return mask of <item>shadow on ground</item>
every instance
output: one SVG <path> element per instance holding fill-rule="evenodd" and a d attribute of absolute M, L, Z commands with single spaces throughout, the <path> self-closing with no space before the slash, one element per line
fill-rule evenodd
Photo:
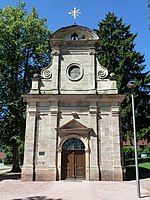
<path fill-rule="evenodd" d="M 4 174 L 0 174 L 0 181 L 6 180 L 10 179 L 8 180 L 20 180 L 21 178 L 21 173 L 2 173 Z"/>
<path fill-rule="evenodd" d="M 135 170 L 135 166 L 127 166 L 126 169 L 126 176 L 125 180 L 130 181 L 131 180 L 135 180 L 136 179 Z M 139 178 L 141 179 L 150 178 L 150 170 L 145 168 L 139 167 Z"/>
<path fill-rule="evenodd" d="M 21 199 L 23 198 L 16 199 L 12 199 L 15 200 L 64 200 L 61 198 L 57 199 L 51 198 L 44 196 L 32 196 L 34 197 L 29 197 Z"/>
<path fill-rule="evenodd" d="M 0 181 L 6 180 L 10 179 L 8 180 L 20 180 L 21 178 L 21 173 L 12 173 L 7 172 L 7 173 L 0 174 Z M 126 173 L 125 180 L 127 181 L 134 180 L 136 179 L 135 172 L 135 166 L 126 166 Z M 146 168 L 139 167 L 139 178 L 142 179 L 150 178 L 150 169 L 146 169 Z M 31 198 L 33 197 L 28 197 L 29 200 L 35 200 Z M 41 198 L 41 199 L 38 200 L 43 200 L 42 198 L 43 198 L 42 196 Z M 46 200 L 48 199 L 43 199 Z M 52 200 L 54 199 L 49 199 Z M 59 198 L 58 200 L 60 200 Z"/>

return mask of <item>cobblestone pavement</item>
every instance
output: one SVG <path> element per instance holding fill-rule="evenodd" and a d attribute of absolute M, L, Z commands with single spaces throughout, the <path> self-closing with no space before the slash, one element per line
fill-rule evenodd
<path fill-rule="evenodd" d="M 137 200 L 137 194 L 136 185 L 135 181 L 115 182 L 106 182 L 100 181 L 98 182 L 94 181 L 88 182 L 90 181 L 74 182 L 65 181 L 51 182 L 22 182 L 19 180 L 14 180 L 10 179 L 5 179 L 0 182 L 0 200 Z M 150 179 L 146 179 L 141 181 L 141 194 L 142 200 L 150 200 Z"/>
<path fill-rule="evenodd" d="M 5 174 L 8 170 L 7 168 L 3 169 L 0 165 L 0 174 L 4 174 L 0 176 L 0 200 L 138 200 L 137 195 L 136 182 L 134 181 L 114 182 L 94 181 L 88 182 L 90 181 L 81 181 L 73 182 L 69 181 L 47 182 L 22 182 L 20 179 L 20 174 Z M 141 200 L 150 200 L 150 179 L 140 179 L 141 196 Z"/>

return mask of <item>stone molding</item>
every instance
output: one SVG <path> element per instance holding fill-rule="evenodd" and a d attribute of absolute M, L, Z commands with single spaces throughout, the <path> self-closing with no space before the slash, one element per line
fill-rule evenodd
<path fill-rule="evenodd" d="M 118 103 L 122 103 L 125 97 L 125 95 L 119 94 L 85 94 L 66 94 L 47 94 L 29 94 L 25 95 L 22 95 L 24 101 L 29 102 L 51 102 L 56 100 L 56 99 L 61 101 L 62 102 L 74 102 L 78 101 L 93 102 L 105 103 L 106 102 L 110 103 L 114 102 Z"/>

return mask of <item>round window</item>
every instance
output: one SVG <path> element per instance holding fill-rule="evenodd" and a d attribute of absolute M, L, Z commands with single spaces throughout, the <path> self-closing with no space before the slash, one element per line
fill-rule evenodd
<path fill-rule="evenodd" d="M 83 75 L 83 69 L 79 66 L 75 64 L 70 65 L 67 69 L 67 74 L 69 79 L 73 81 L 77 81 L 77 80 L 81 79 L 81 78 Z"/>

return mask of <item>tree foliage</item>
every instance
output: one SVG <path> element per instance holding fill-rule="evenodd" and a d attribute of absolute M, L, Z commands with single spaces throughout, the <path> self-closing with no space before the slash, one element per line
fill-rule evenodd
<path fill-rule="evenodd" d="M 136 125 L 138 135 L 138 139 L 150 139 L 150 128 L 149 124 L 150 118 L 150 103 L 149 99 L 150 89 L 150 76 L 149 72 L 145 72 L 144 57 L 145 56 L 135 50 L 135 45 L 134 40 L 138 34 L 132 34 L 130 30 L 130 25 L 123 24 L 122 18 L 118 19 L 117 18 L 114 13 L 108 13 L 105 18 L 105 19 L 98 23 L 98 30 L 95 30 L 98 35 L 100 39 L 99 44 L 97 48 L 97 52 L 99 61 L 102 65 L 108 69 L 109 73 L 115 73 L 116 75 L 117 85 L 119 93 L 127 95 L 122 105 L 122 124 L 124 140 L 128 137 L 131 141 L 133 136 L 132 132 L 132 116 L 131 97 L 130 92 L 128 87 L 127 89 L 127 83 L 132 80 L 134 80 L 137 82 L 137 86 L 134 91 L 135 95 L 135 103 Z"/>
<path fill-rule="evenodd" d="M 12 146 L 13 160 L 13 171 L 19 171 L 18 156 L 18 149 L 22 140 L 24 140 L 25 124 L 25 107 L 21 95 L 25 93 L 29 92 L 31 82 L 31 78 L 36 71 L 36 73 L 40 72 L 41 68 L 49 63 L 50 59 L 49 54 L 50 54 L 47 40 L 49 39 L 51 33 L 47 28 L 46 23 L 47 23 L 45 18 L 39 18 L 36 9 L 32 7 L 32 10 L 30 14 L 26 11 L 24 2 L 18 1 L 18 6 L 16 7 L 8 6 L 3 9 L 0 9 L 0 110 L 0 139 L 3 144 Z"/>

